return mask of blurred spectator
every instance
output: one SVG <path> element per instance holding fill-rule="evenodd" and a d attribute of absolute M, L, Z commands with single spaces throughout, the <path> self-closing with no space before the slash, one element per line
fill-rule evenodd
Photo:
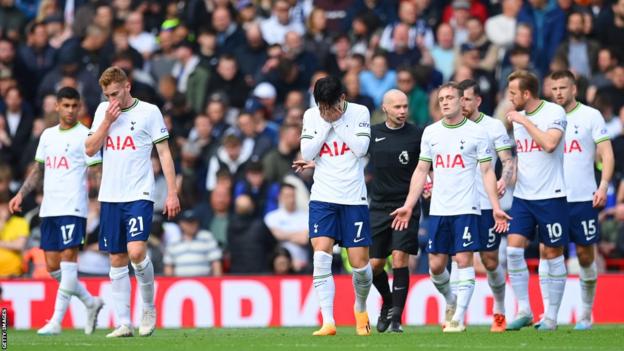
<path fill-rule="evenodd" d="M 23 176 L 18 166 L 23 152 L 29 142 L 32 131 L 34 118 L 33 113 L 23 99 L 22 94 L 18 88 L 9 88 L 4 99 L 5 107 L 0 109 L 0 126 L 7 135 L 0 138 L 2 145 L 2 153 L 5 153 L 5 147 L 9 161 L 12 168 L 14 176 L 21 178 Z"/>
<path fill-rule="evenodd" d="M 27 28 L 28 34 L 26 43 L 18 48 L 18 58 L 28 75 L 29 84 L 25 87 L 25 95 L 29 100 L 36 96 L 37 88 L 46 73 L 50 71 L 55 66 L 56 50 L 48 44 L 48 36 L 45 25 L 41 22 L 34 22 Z"/>
<path fill-rule="evenodd" d="M 129 38 L 129 33 L 127 29 L 123 26 L 119 26 L 115 28 L 112 34 L 112 39 L 114 46 L 115 50 L 115 54 L 123 53 L 128 54 L 131 58 L 134 66 L 140 69 L 144 66 L 144 57 L 134 48 L 130 45 Z"/>
<path fill-rule="evenodd" d="M 246 154 L 242 154 L 242 141 L 238 136 L 233 133 L 225 136 L 223 140 L 222 146 L 218 148 L 216 153 L 210 160 L 208 166 L 208 173 L 206 183 L 206 189 L 210 191 L 214 190 L 217 182 L 217 172 L 222 169 L 226 170 L 231 174 L 234 181 L 242 180 L 244 176 L 244 165 L 250 155 L 248 150 Z"/>
<path fill-rule="evenodd" d="M 299 125 L 289 124 L 284 124 L 280 129 L 280 135 L 279 142 L 276 148 L 270 151 L 262 160 L 263 164 L 264 174 L 267 181 L 272 182 L 281 182 L 286 174 L 291 173 L 291 166 L 298 152 L 299 146 L 299 139 L 301 128 Z"/>
<path fill-rule="evenodd" d="M 408 107 L 409 115 L 408 117 L 411 122 L 418 126 L 423 127 L 430 123 L 428 108 L 428 95 L 421 87 L 417 85 L 414 75 L 411 69 L 405 67 L 399 69 L 397 72 L 397 85 L 398 89 L 405 93 L 408 98 Z"/>
<path fill-rule="evenodd" d="M 0 37 L 7 37 L 13 40 L 17 40 L 20 38 L 22 29 L 26 23 L 26 16 L 15 5 L 15 0 L 0 0 Z"/>
<path fill-rule="evenodd" d="M 303 39 L 304 43 L 304 50 L 315 55 L 318 62 L 325 68 L 330 52 L 330 48 L 332 44 L 331 40 L 332 38 L 327 31 L 327 20 L 326 13 L 322 8 L 316 7 L 312 9 L 312 10 L 307 20 L 307 29 Z"/>
<path fill-rule="evenodd" d="M 186 99 L 193 112 L 198 113 L 203 110 L 206 96 L 206 89 L 210 76 L 210 72 L 205 68 L 199 65 L 199 58 L 193 51 L 194 45 L 187 41 L 183 41 L 175 48 L 176 61 L 172 69 L 171 73 L 177 80 L 178 91 L 186 95 Z"/>
<path fill-rule="evenodd" d="M 125 27 L 128 31 L 129 35 L 129 44 L 142 55 L 145 60 L 149 59 L 153 53 L 157 50 L 158 46 L 156 38 L 153 34 L 146 31 L 144 27 L 143 14 L 140 12 L 136 11 L 129 14 L 125 21 Z"/>
<path fill-rule="evenodd" d="M 568 36 L 559 46 L 556 53 L 557 56 L 566 57 L 570 64 L 570 68 L 575 74 L 583 76 L 587 78 L 591 78 L 592 74 L 596 69 L 596 65 L 598 60 L 598 54 L 600 46 L 597 42 L 586 37 L 584 30 L 584 17 L 582 13 L 578 12 L 574 12 L 569 15 L 567 21 L 567 26 Z"/>
<path fill-rule="evenodd" d="M 366 106 L 371 114 L 372 114 L 375 108 L 372 98 L 366 95 L 361 94 L 360 83 L 359 75 L 354 72 L 349 72 L 343 77 L 342 82 L 345 87 L 346 97 L 347 101 L 359 104 Z"/>
<path fill-rule="evenodd" d="M 291 6 L 290 2 L 286 0 L 277 0 L 272 3 L 271 16 L 260 23 L 262 34 L 264 39 L 269 45 L 274 44 L 283 44 L 287 32 L 293 31 L 301 35 L 305 35 L 305 28 L 303 23 L 292 19 L 290 14 Z"/>
<path fill-rule="evenodd" d="M 8 204 L 9 198 L 8 194 L 0 194 L 0 277 L 7 277 L 18 276 L 22 274 L 22 253 L 25 248 L 29 234 L 29 229 L 27 221 L 23 218 L 15 215 L 10 215 Z"/>
<path fill-rule="evenodd" d="M 473 46 L 477 48 L 479 52 L 480 63 L 479 64 L 479 68 L 493 73 L 499 60 L 499 48 L 488 39 L 485 33 L 483 25 L 478 19 L 473 17 L 467 21 L 468 36 L 465 43 Z"/>
<path fill-rule="evenodd" d="M 482 23 L 485 22 L 488 16 L 487 9 L 484 4 L 480 1 L 476 0 L 452 0 L 451 4 L 446 6 L 443 13 L 442 18 L 443 22 L 450 22 L 458 10 L 460 11 L 465 10 L 468 16 L 477 17 Z"/>
<path fill-rule="evenodd" d="M 622 38 L 624 38 L 624 0 L 615 0 L 611 6 L 612 14 L 605 16 L 603 20 L 599 18 L 595 27 L 600 41 L 604 46 L 611 47 L 617 47 L 622 48 Z"/>
<path fill-rule="evenodd" d="M 218 92 L 222 93 L 229 97 L 229 104 L 234 107 L 239 108 L 243 108 L 250 88 L 245 81 L 241 72 L 239 72 L 238 65 L 234 56 L 227 54 L 223 54 L 219 58 L 215 73 L 210 76 L 206 93 L 208 95 Z"/>
<path fill-rule="evenodd" d="M 267 58 L 267 44 L 264 40 L 258 24 L 252 24 L 247 27 L 245 34 L 246 39 L 236 51 L 235 55 L 240 66 L 240 70 L 243 75 L 245 80 L 250 86 L 254 84 L 256 79 L 259 75 L 262 68 Z"/>
<path fill-rule="evenodd" d="M 419 18 L 421 9 L 415 2 L 409 1 L 404 1 L 399 3 L 399 22 L 389 24 L 385 27 L 381 35 L 379 44 L 380 48 L 393 53 L 396 49 L 397 41 L 395 32 L 398 27 L 405 27 L 407 36 L 402 44 L 407 45 L 408 50 L 418 49 L 416 44 L 418 40 L 422 41 L 427 47 L 431 48 L 434 43 L 434 38 L 433 33 L 427 22 L 423 19 Z"/>
<path fill-rule="evenodd" d="M 249 161 L 245 167 L 245 174 L 244 179 L 237 181 L 234 188 L 234 199 L 242 195 L 246 195 L 250 197 L 254 204 L 254 209 L 253 216 L 261 218 L 278 207 L 279 184 L 275 182 L 270 182 L 265 179 L 263 165 L 260 161 Z"/>
<path fill-rule="evenodd" d="M 282 247 L 278 247 L 274 252 L 270 262 L 271 264 L 272 273 L 276 275 L 294 274 L 295 272 L 293 265 L 293 261 L 290 252 L 286 249 Z"/>
<path fill-rule="evenodd" d="M 471 70 L 471 78 L 476 81 L 480 88 L 482 99 L 480 110 L 489 115 L 492 115 L 496 102 L 498 89 L 496 80 L 493 73 L 484 69 L 480 66 L 482 62 L 480 56 L 480 52 L 479 48 L 470 43 L 466 43 L 461 46 L 461 60 L 462 64 Z M 466 77 L 460 77 L 457 73 L 461 71 L 461 67 L 458 69 L 453 80 L 461 82 Z"/>
<path fill-rule="evenodd" d="M 610 85 L 610 81 L 608 77 L 613 68 L 617 66 L 619 62 L 618 58 L 613 49 L 609 48 L 601 47 L 598 52 L 596 66 L 596 70 L 592 74 L 590 82 L 591 86 L 597 89 Z"/>
<path fill-rule="evenodd" d="M 217 51 L 217 36 L 214 30 L 208 28 L 202 27 L 199 32 L 197 38 L 198 49 L 198 53 L 200 60 L 199 64 L 210 71 L 213 71 L 217 65 L 219 60 L 219 55 Z"/>
<path fill-rule="evenodd" d="M 245 39 L 245 34 L 243 30 L 236 22 L 232 20 L 232 16 L 229 10 L 224 7 L 217 7 L 212 14 L 212 26 L 216 33 L 216 40 L 218 52 L 223 53 L 234 54 L 237 49 L 242 45 Z"/>
<path fill-rule="evenodd" d="M 436 36 L 437 42 L 431 50 L 431 54 L 435 68 L 442 73 L 444 81 L 448 81 L 452 74 L 455 66 L 456 54 L 454 47 L 454 30 L 449 24 L 443 23 L 437 27 Z"/>
<path fill-rule="evenodd" d="M 227 247 L 227 233 L 229 221 L 229 211 L 232 203 L 231 198 L 231 191 L 229 187 L 224 185 L 219 185 L 210 193 L 210 205 L 212 209 L 212 216 L 203 228 L 208 228 L 218 242 L 220 247 Z"/>
<path fill-rule="evenodd" d="M 252 115 L 251 113 L 241 113 L 238 118 L 237 125 L 237 131 L 243 139 L 242 148 L 245 150 L 241 152 L 245 154 L 250 153 L 250 160 L 260 160 L 267 153 L 274 148 L 274 144 L 272 136 L 267 133 L 263 133 L 265 123 L 263 116 Z"/>
<path fill-rule="evenodd" d="M 395 26 L 392 38 L 393 50 L 386 54 L 389 67 L 395 70 L 399 67 L 404 66 L 414 66 L 420 63 L 421 57 L 421 53 L 417 45 L 409 45 L 409 28 L 405 23 L 400 23 Z M 417 39 L 422 40 L 422 37 Z"/>
<path fill-rule="evenodd" d="M 395 87 L 396 83 L 396 72 L 389 69 L 385 55 L 381 54 L 377 54 L 372 57 L 368 70 L 361 72 L 359 76 L 362 93 L 371 97 L 374 101 L 375 107 L 379 107 L 381 104 L 383 96 L 387 90 Z"/>
<path fill-rule="evenodd" d="M 225 132 L 230 128 L 230 124 L 226 121 L 227 107 L 225 99 L 225 96 L 219 93 L 217 93 L 210 96 L 207 105 L 206 103 L 205 113 L 208 117 L 212 125 L 212 137 L 216 140 L 220 142 Z"/>
<path fill-rule="evenodd" d="M 160 81 L 161 78 L 166 75 L 170 75 L 176 62 L 176 51 L 174 45 L 173 30 L 162 29 L 158 35 L 159 49 L 155 51 L 151 58 L 150 73 L 153 76 L 155 81 Z"/>
<path fill-rule="evenodd" d="M 199 228 L 199 219 L 195 213 L 191 210 L 186 210 L 181 214 L 179 224 L 182 231 L 182 236 L 181 240 L 167 245 L 163 261 L 165 265 L 164 272 L 167 276 L 189 277 L 200 276 L 220 276 L 223 274 L 221 261 L 222 253 L 217 242 L 210 232 Z"/>
<path fill-rule="evenodd" d="M 604 94 L 612 103 L 614 112 L 620 114 L 622 113 L 621 110 L 624 105 L 624 64 L 620 63 L 619 65 L 613 68 L 609 77 L 611 84 L 602 88 L 597 91 L 597 94 Z"/>
<path fill-rule="evenodd" d="M 516 29 L 517 17 L 522 7 L 522 0 L 502 0 L 502 13 L 488 18 L 485 23 L 485 31 L 489 40 L 493 43 L 503 48 L 510 48 L 513 43 Z"/>
<path fill-rule="evenodd" d="M 308 225 L 308 213 L 297 209 L 295 198 L 295 187 L 286 183 L 282 183 L 279 193 L 279 208 L 268 213 L 264 218 L 264 222 L 280 245 L 288 250 L 292 256 L 293 266 L 296 271 L 301 271 L 307 267 L 310 262 L 309 252 Z"/>
<path fill-rule="evenodd" d="M 454 36 L 454 44 L 457 48 L 467 41 L 468 37 L 468 30 L 467 25 L 468 21 L 471 17 L 471 8 L 472 4 L 477 4 L 483 6 L 479 1 L 475 1 L 467 0 L 453 0 L 450 7 L 453 11 L 447 12 L 449 17 L 443 17 L 443 21 L 448 24 L 453 28 Z"/>
<path fill-rule="evenodd" d="M 319 65 L 318 59 L 313 53 L 306 50 L 304 44 L 302 35 L 294 31 L 290 31 L 286 33 L 283 48 L 285 57 L 293 61 L 298 67 L 301 77 L 305 82 L 309 81 Z"/>

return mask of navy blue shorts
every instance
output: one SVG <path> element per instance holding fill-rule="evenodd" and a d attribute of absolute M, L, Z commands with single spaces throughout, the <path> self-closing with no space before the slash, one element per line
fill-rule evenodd
<path fill-rule="evenodd" d="M 539 241 L 549 247 L 560 247 L 568 244 L 569 240 L 569 218 L 567 201 L 565 197 L 551 199 L 537 200 L 526 200 L 514 197 L 511 210 L 509 214 L 513 218 L 510 223 L 509 234 L 519 234 L 526 237 L 531 241 L 534 237 L 536 225 L 538 227 Z"/>
<path fill-rule="evenodd" d="M 493 210 L 481 210 L 482 213 L 479 219 L 480 251 L 495 251 L 499 248 L 501 240 L 503 234 L 494 231 L 495 221 L 493 217 Z"/>
<path fill-rule="evenodd" d="M 576 244 L 584 246 L 588 246 L 597 243 L 600 238 L 600 227 L 598 221 L 598 210 L 592 206 L 592 201 L 588 201 L 584 202 L 568 202 L 570 225 L 570 239 Z"/>
<path fill-rule="evenodd" d="M 430 215 L 429 220 L 427 252 L 434 254 L 443 254 L 454 255 L 460 252 L 474 252 L 479 251 L 480 247 L 479 222 L 479 215 L 471 214 L 465 214 L 463 215 L 441 216 Z"/>
<path fill-rule="evenodd" d="M 83 242 L 86 228 L 86 218 L 74 216 L 56 216 L 52 217 L 41 217 L 41 239 L 40 246 L 43 251 L 62 251 L 69 248 L 72 248 L 81 246 Z"/>
<path fill-rule="evenodd" d="M 372 244 L 368 206 L 364 205 L 344 205 L 332 203 L 316 201 L 311 201 L 309 205 L 309 234 L 310 238 L 319 237 L 329 237 L 334 239 L 336 243 L 343 247 L 368 247 Z"/>
<path fill-rule="evenodd" d="M 117 203 L 101 202 L 99 249 L 102 251 L 107 251 L 110 253 L 127 253 L 127 243 L 133 241 L 146 241 L 150 236 L 153 212 L 153 202 L 145 200 L 122 203 Z"/>

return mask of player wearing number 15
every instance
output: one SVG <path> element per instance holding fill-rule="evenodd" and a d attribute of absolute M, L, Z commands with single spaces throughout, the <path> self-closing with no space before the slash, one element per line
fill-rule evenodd
<path fill-rule="evenodd" d="M 57 92 L 56 110 L 59 115 L 59 124 L 46 129 L 41 135 L 35 157 L 36 163 L 16 196 L 10 201 L 9 206 L 11 212 L 21 211 L 21 205 L 24 197 L 37 187 L 43 177 L 43 200 L 40 208 L 41 226 L 41 247 L 45 253 L 47 268 L 51 276 L 60 283 L 57 293 L 53 316 L 44 327 L 38 330 L 38 335 L 53 335 L 61 333 L 61 324 L 70 302 L 72 296 L 78 297 L 87 307 L 87 321 L 85 327 L 85 334 L 91 334 L 95 327 L 97 315 L 103 304 L 101 298 L 94 298 L 78 281 L 77 262 L 78 250 L 84 239 L 88 204 L 87 172 L 93 170 L 97 172 L 101 161 L 100 153 L 96 153 L 88 157 L 85 152 L 84 142 L 88 134 L 88 128 L 78 122 L 77 117 L 80 106 L 80 95 L 74 88 L 64 87 Z"/>
<path fill-rule="evenodd" d="M 103 169 L 99 197 L 101 204 L 100 233 L 100 250 L 109 252 L 111 265 L 110 276 L 112 282 L 113 298 L 118 327 L 106 337 L 121 337 L 133 335 L 130 317 L 130 296 L 131 290 L 127 263 L 132 262 L 143 303 L 143 312 L 139 330 L 139 336 L 148 336 L 153 333 L 156 322 L 156 311 L 154 305 L 154 272 L 152 264 L 146 253 L 146 242 L 150 234 L 153 211 L 154 179 L 150 156 L 155 144 L 167 183 L 167 197 L 163 213 L 172 218 L 179 213 L 180 207 L 175 184 L 175 171 L 167 140 L 169 136 L 162 114 L 156 106 L 133 98 L 130 94 L 130 83 L 124 71 L 117 67 L 110 67 L 103 72 L 99 82 L 108 101 L 100 104 L 96 111 L 90 133 L 85 143 L 87 155 L 92 155 L 103 149 Z"/>
<path fill-rule="evenodd" d="M 613 174 L 614 164 L 614 156 L 603 116 L 595 109 L 576 101 L 575 97 L 577 92 L 575 78 L 571 71 L 558 71 L 551 74 L 552 84 L 552 91 L 556 102 L 566 110 L 569 128 L 567 128 L 565 138 L 564 171 L 570 215 L 570 238 L 576 245 L 576 250 L 580 265 L 579 276 L 583 309 L 574 329 L 583 330 L 591 328 L 591 315 L 596 286 L 597 270 L 594 258 L 595 244 L 599 241 L 598 208 L 605 205 L 608 185 Z M 597 155 L 602 162 L 602 170 L 600 186 L 596 186 L 594 172 L 594 163 Z M 540 269 L 540 282 L 548 274 Z"/>
<path fill-rule="evenodd" d="M 431 198 L 429 236 L 427 246 L 431 279 L 438 290 L 445 298 L 447 305 L 444 332 L 465 332 L 464 316 L 475 287 L 475 273 L 473 265 L 473 253 L 480 250 L 479 218 L 480 212 L 480 202 L 476 180 L 477 164 L 482 174 L 483 185 L 492 206 L 492 215 L 494 219 L 494 231 L 499 233 L 506 230 L 509 217 L 500 207 L 496 187 L 496 177 L 490 164 L 493 152 L 485 129 L 463 116 L 461 106 L 464 99 L 463 91 L 457 83 L 451 82 L 441 86 L 438 91 L 438 102 L 444 119 L 426 128 L 422 136 L 419 161 L 412 176 L 408 195 L 403 206 L 391 214 L 394 218 L 392 226 L 396 231 L 407 228 L 414 207 L 423 190 L 429 170 L 433 167 L 434 184 Z M 449 273 L 446 268 L 449 256 L 455 256 L 458 266 L 459 283 L 457 296 L 451 291 Z"/>

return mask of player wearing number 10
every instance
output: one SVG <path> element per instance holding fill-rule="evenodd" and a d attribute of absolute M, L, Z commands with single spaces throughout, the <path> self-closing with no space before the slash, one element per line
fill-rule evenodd
<path fill-rule="evenodd" d="M 117 67 L 110 67 L 104 71 L 99 81 L 108 102 L 102 102 L 96 111 L 90 133 L 85 143 L 87 155 L 92 155 L 103 149 L 103 170 L 99 196 L 101 204 L 100 235 L 100 250 L 109 252 L 111 264 L 110 275 L 118 327 L 106 337 L 124 337 L 133 335 L 130 317 L 130 285 L 128 263 L 132 263 L 143 302 L 143 312 L 139 330 L 139 336 L 148 336 L 153 333 L 156 322 L 156 311 L 154 305 L 154 272 L 152 264 L 146 253 L 146 242 L 150 234 L 153 211 L 154 179 L 150 156 L 155 144 L 167 183 L 167 196 L 164 212 L 171 219 L 181 211 L 175 184 L 175 171 L 167 140 L 169 136 L 162 114 L 156 106 L 133 98 L 130 94 L 130 84 L 124 71 Z"/>
<path fill-rule="evenodd" d="M 41 247 L 45 253 L 47 268 L 51 276 L 60 283 L 57 293 L 53 316 L 45 326 L 38 330 L 38 335 L 53 335 L 61 333 L 61 324 L 72 296 L 78 297 L 87 307 L 87 321 L 85 327 L 85 334 L 91 334 L 95 327 L 97 315 L 103 304 L 101 298 L 94 298 L 78 281 L 77 261 L 78 249 L 82 244 L 85 233 L 88 201 L 87 172 L 98 168 L 101 163 L 100 153 L 95 153 L 88 157 L 85 152 L 84 142 L 88 134 L 88 128 L 78 122 L 77 117 L 80 106 L 80 95 L 74 88 L 65 87 L 58 90 L 56 108 L 59 115 L 59 124 L 46 129 L 41 135 L 35 157 L 37 164 L 30 173 L 16 196 L 10 201 L 9 206 L 11 212 L 21 211 L 21 205 L 23 198 L 36 188 L 43 177 L 43 200 L 40 208 L 41 226 Z"/>

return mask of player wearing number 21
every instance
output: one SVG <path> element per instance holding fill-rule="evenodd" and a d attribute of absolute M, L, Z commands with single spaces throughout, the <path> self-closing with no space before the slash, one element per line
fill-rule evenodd
<path fill-rule="evenodd" d="M 391 213 L 394 218 L 392 226 L 395 230 L 402 230 L 408 226 L 412 211 L 423 190 L 429 170 L 433 168 L 434 183 L 431 200 L 427 250 L 429 254 L 430 275 L 433 283 L 447 302 L 444 332 L 465 332 L 464 316 L 475 287 L 475 273 L 473 265 L 473 253 L 480 250 L 479 221 L 480 203 L 476 181 L 477 164 L 479 164 L 485 190 L 492 206 L 492 215 L 494 219 L 494 231 L 500 233 L 506 230 L 509 217 L 500 207 L 497 192 L 496 177 L 490 164 L 493 152 L 485 129 L 463 116 L 462 111 L 463 92 L 457 83 L 451 82 L 441 86 L 438 91 L 438 102 L 444 119 L 427 127 L 422 136 L 419 161 L 412 176 L 408 195 L 403 206 Z M 455 256 L 458 264 L 459 283 L 457 296 L 451 291 L 449 271 L 446 269 L 449 256 Z"/>
<path fill-rule="evenodd" d="M 156 311 L 154 305 L 154 271 L 150 259 L 146 254 L 146 242 L 150 234 L 153 213 L 154 179 L 150 156 L 155 144 L 167 184 L 167 196 L 163 213 L 171 219 L 179 213 L 180 207 L 175 184 L 175 171 L 167 140 L 169 136 L 162 114 L 156 106 L 133 98 L 130 94 L 130 83 L 124 71 L 117 67 L 110 67 L 103 72 L 99 82 L 107 101 L 100 104 L 96 111 L 90 133 L 86 141 L 86 153 L 92 155 L 103 149 L 103 169 L 99 197 L 101 204 L 100 233 L 100 250 L 109 251 L 111 266 L 110 273 L 117 326 L 107 337 L 121 337 L 134 335 L 130 318 L 130 301 L 131 289 L 128 271 L 128 262 L 132 263 L 143 303 L 143 311 L 139 329 L 139 336 L 148 336 L 153 333 L 156 323 Z"/>
<path fill-rule="evenodd" d="M 77 118 L 81 103 L 78 91 L 69 87 L 63 87 L 57 93 L 56 111 L 59 115 L 59 124 L 46 129 L 41 135 L 35 157 L 36 163 L 18 193 L 9 203 L 11 213 L 21 211 L 22 199 L 37 188 L 43 178 L 43 197 L 40 209 L 41 225 L 41 247 L 44 251 L 47 269 L 51 276 L 60 283 L 58 289 L 52 318 L 42 328 L 37 331 L 37 335 L 55 335 L 61 333 L 61 323 L 68 308 L 72 296 L 76 296 L 87 308 L 87 320 L 85 326 L 85 334 L 92 334 L 95 327 L 98 313 L 103 305 L 102 299 L 93 297 L 78 280 L 78 267 L 77 263 L 78 249 L 82 244 L 85 236 L 88 199 L 87 172 L 99 173 L 101 154 L 97 152 L 88 157 L 85 152 L 84 142 L 88 134 L 88 128 L 81 124 Z"/>

